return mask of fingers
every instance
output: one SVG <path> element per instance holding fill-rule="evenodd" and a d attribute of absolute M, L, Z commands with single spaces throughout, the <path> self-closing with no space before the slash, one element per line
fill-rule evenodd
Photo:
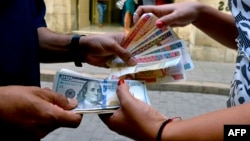
<path fill-rule="evenodd" d="M 87 60 L 88 64 L 90 64 L 96 66 L 102 67 L 104 68 L 108 68 L 111 66 L 106 62 L 109 60 L 114 57 L 110 56 L 88 56 Z"/>
<path fill-rule="evenodd" d="M 138 104 L 140 105 L 141 103 L 145 104 L 143 102 L 139 100 L 132 96 L 132 94 L 130 93 L 128 84 L 122 79 L 121 78 L 118 82 L 117 95 L 121 105 L 123 111 L 125 111 L 128 115 L 133 116 L 134 116 L 138 113 L 135 112 L 138 110 Z M 133 110 L 130 109 L 135 109 Z"/>
<path fill-rule="evenodd" d="M 170 13 L 169 13 L 166 15 L 160 17 L 156 22 L 156 26 L 159 28 L 163 27 L 164 26 L 168 26 L 175 27 L 176 25 L 180 26 L 186 23 L 181 23 L 184 21 L 181 19 L 181 15 L 179 14 L 177 13 L 179 12 L 172 12 Z"/>
<path fill-rule="evenodd" d="M 105 61 L 105 60 L 109 60 L 113 55 L 119 56 L 127 65 L 131 66 L 136 65 L 136 62 L 134 58 L 133 60 L 132 54 L 127 50 L 122 47 L 121 44 L 124 39 L 124 34 L 122 33 L 115 33 L 111 34 L 107 34 L 104 36 L 102 35 L 89 37 L 89 43 L 93 44 L 91 48 L 92 48 L 91 52 L 89 52 L 87 57 L 86 58 L 86 62 L 87 62 L 92 65 L 103 67 L 108 67 Z M 97 42 L 98 40 L 99 42 L 99 43 Z"/>
<path fill-rule="evenodd" d="M 43 95 L 47 95 L 47 98 L 45 98 L 48 102 L 52 102 L 51 103 L 60 107 L 66 110 L 70 110 L 76 107 L 78 103 L 76 99 L 71 99 L 64 96 L 62 94 L 56 93 L 52 91 L 44 90 L 43 93 Z"/>
<path fill-rule="evenodd" d="M 126 103 L 134 99 L 133 98 L 133 97 L 129 91 L 129 87 L 125 81 L 124 79 L 120 79 L 118 82 L 117 95 L 121 103 L 121 105 L 126 105 Z"/>
<path fill-rule="evenodd" d="M 82 118 L 80 117 L 83 117 L 79 114 L 74 113 L 74 112 L 68 110 L 71 110 L 76 107 L 78 102 L 76 101 L 78 100 L 74 99 L 67 98 L 59 94 L 57 94 L 55 95 L 54 108 L 54 112 L 57 118 L 56 118 L 60 126 L 67 127 L 77 127 L 79 125 Z"/>
<path fill-rule="evenodd" d="M 152 6 L 146 5 L 148 6 L 140 6 L 136 9 L 135 13 L 137 13 L 133 15 L 133 21 L 135 24 L 144 13 L 152 13 L 157 16 L 158 15 L 156 10 L 156 6 Z"/>
<path fill-rule="evenodd" d="M 161 5 L 157 6 L 153 5 L 147 6 L 142 6 L 138 7 L 136 11 L 135 10 L 136 16 L 135 13 L 133 18 L 134 22 L 137 22 L 141 16 L 145 13 L 152 13 L 159 18 L 156 22 L 156 26 L 159 28 L 160 28 L 165 25 L 166 26 L 176 27 L 178 26 L 182 27 L 187 25 L 195 21 L 199 14 L 201 3 L 199 2 L 185 2 L 181 3 L 177 3 Z"/>
<path fill-rule="evenodd" d="M 108 124 L 111 116 L 114 114 L 111 113 L 107 113 L 103 114 L 98 114 L 99 118 L 105 123 Z"/>
<path fill-rule="evenodd" d="M 173 17 L 168 14 L 171 14 L 172 10 L 169 6 L 169 9 L 166 5 L 163 5 L 159 6 L 141 6 L 135 11 L 136 15 L 135 13 L 133 17 L 133 21 L 135 24 L 144 13 L 152 13 L 156 16 L 160 18 L 156 21 L 156 26 L 159 28 L 164 27 L 162 26 L 169 25 L 171 23 L 171 19 L 173 19 Z"/>
<path fill-rule="evenodd" d="M 56 116 L 57 123 L 59 124 L 59 127 L 70 127 L 75 128 L 79 126 L 82 119 L 82 115 L 74 113 L 75 112 L 69 111 L 61 110 L 58 106 L 58 108 L 53 109 L 55 110 L 54 112 Z"/>
<path fill-rule="evenodd" d="M 43 89 L 50 91 L 52 91 L 52 89 L 48 87 L 44 87 Z"/>
<path fill-rule="evenodd" d="M 58 127 L 76 127 L 80 124 L 82 117 L 80 114 L 76 114 L 73 112 L 69 110 L 71 110 L 77 106 L 77 100 L 68 98 L 60 94 L 53 92 L 54 91 L 43 90 L 42 98 L 51 103 L 52 104 L 46 104 L 53 107 L 48 107 L 47 112 L 47 113 L 52 115 L 50 116 L 54 118 L 55 119 L 51 119 L 55 121 L 55 125 L 58 125 Z M 51 112 L 48 111 L 52 110 L 51 111 Z"/>
<path fill-rule="evenodd" d="M 161 28 L 165 26 L 165 23 L 163 21 L 159 20 L 156 21 L 156 26 L 159 28 Z"/>
<path fill-rule="evenodd" d="M 129 51 L 123 48 L 118 44 L 117 44 L 114 50 L 113 50 L 114 52 L 113 53 L 118 55 L 127 65 L 132 66 L 136 65 L 137 63 L 135 59 Z"/>
<path fill-rule="evenodd" d="M 123 41 L 125 36 L 124 34 L 119 34 L 120 36 L 113 35 L 116 41 L 117 39 L 118 43 L 115 44 L 114 54 L 118 55 L 127 65 L 132 66 L 136 65 L 137 63 L 132 55 L 129 51 L 125 49 L 121 46 L 119 45 L 122 43 L 122 39 Z M 118 44 L 119 42 L 120 44 Z"/>
<path fill-rule="evenodd" d="M 126 54 L 122 55 L 122 60 L 125 61 L 126 64 L 130 66 L 133 66 L 137 64 L 137 63 L 134 58 L 134 57 L 131 56 L 129 52 L 129 55 L 128 53 L 124 53 Z"/>
<path fill-rule="evenodd" d="M 176 16 L 172 13 L 161 17 L 156 21 L 156 25 L 158 28 L 162 28 L 164 26 L 171 26 L 172 28 L 173 23 L 176 22 Z"/>
<path fill-rule="evenodd" d="M 135 12 L 133 15 L 133 24 L 134 24 L 139 20 L 140 16 Z"/>
<path fill-rule="evenodd" d="M 55 102 L 52 108 L 53 108 L 53 113 L 55 117 L 57 124 L 58 122 L 59 127 L 74 127 L 72 128 L 78 127 L 81 121 L 82 117 L 80 114 L 77 114 L 71 111 L 69 111 L 77 105 L 77 101 L 75 99 L 71 99 L 59 96 L 58 94 L 55 98 Z"/>

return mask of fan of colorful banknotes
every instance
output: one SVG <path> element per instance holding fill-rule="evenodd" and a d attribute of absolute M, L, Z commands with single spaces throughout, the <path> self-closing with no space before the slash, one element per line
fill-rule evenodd
<path fill-rule="evenodd" d="M 111 73 L 108 79 L 116 79 L 121 78 L 138 80 L 142 80 L 148 83 L 156 83 L 176 81 L 185 80 L 186 78 L 185 71 L 192 70 L 194 66 L 184 40 L 178 38 L 178 37 L 172 29 L 173 28 L 168 27 L 156 28 L 155 23 L 158 18 L 154 14 L 150 13 L 146 13 L 140 17 L 139 21 L 135 24 L 125 40 L 122 44 L 122 46 L 131 52 L 135 57 L 137 62 L 137 66 L 128 66 L 118 57 L 108 61 L 107 63 L 111 69 Z"/>

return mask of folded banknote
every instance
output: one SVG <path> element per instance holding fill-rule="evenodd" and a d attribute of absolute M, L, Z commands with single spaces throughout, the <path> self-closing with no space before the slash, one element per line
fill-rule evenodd
<path fill-rule="evenodd" d="M 118 84 L 118 80 L 114 80 L 102 79 L 92 77 L 88 77 L 88 75 L 83 75 L 80 73 L 70 70 L 66 69 L 62 69 L 56 73 L 53 85 L 53 91 L 61 94 L 69 98 L 77 99 L 78 105 L 73 111 L 77 113 L 111 113 L 116 109 L 120 107 L 119 100 L 117 97 L 116 92 Z M 132 95 L 137 98 L 150 105 L 151 105 L 147 92 L 146 85 L 144 81 L 130 80 L 124 80 L 129 86 L 129 90 Z"/>

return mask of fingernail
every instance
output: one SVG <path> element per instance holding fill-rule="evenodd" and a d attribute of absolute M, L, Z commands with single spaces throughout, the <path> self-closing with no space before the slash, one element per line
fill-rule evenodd
<path fill-rule="evenodd" d="M 68 102 L 71 104 L 76 104 L 77 102 L 77 100 L 72 98 L 67 98 Z"/>
<path fill-rule="evenodd" d="M 132 57 L 128 60 L 128 64 L 133 66 L 137 64 L 137 63 L 134 57 Z"/>
<path fill-rule="evenodd" d="M 157 27 L 160 28 L 161 28 L 165 25 L 164 22 L 160 21 L 157 21 L 156 24 Z"/>
<path fill-rule="evenodd" d="M 119 79 L 118 84 L 119 87 L 120 85 L 125 83 L 124 79 Z"/>

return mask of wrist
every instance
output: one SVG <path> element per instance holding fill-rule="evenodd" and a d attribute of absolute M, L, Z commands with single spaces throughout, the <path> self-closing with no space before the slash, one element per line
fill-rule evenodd
<path fill-rule="evenodd" d="M 169 132 L 171 135 L 170 131 L 171 132 L 170 130 L 166 130 L 166 128 L 170 129 L 172 128 L 169 128 L 170 124 L 174 123 L 172 122 L 178 119 L 181 120 L 183 119 L 180 117 L 173 117 L 175 118 L 171 118 L 167 119 L 163 122 L 158 130 L 156 138 L 156 141 L 161 141 L 170 139 L 168 138 L 169 136 Z"/>
<path fill-rule="evenodd" d="M 212 12 L 214 11 L 218 11 L 212 7 L 199 2 L 194 2 L 197 4 L 194 7 L 195 10 L 196 8 L 196 12 L 197 11 L 195 20 L 192 23 L 193 25 L 199 28 L 199 26 L 203 26 L 205 22 L 206 24 L 207 22 L 208 21 L 206 20 L 211 19 L 211 15 L 215 14 L 217 14 Z M 212 13 L 214 14 L 211 14 Z"/>

